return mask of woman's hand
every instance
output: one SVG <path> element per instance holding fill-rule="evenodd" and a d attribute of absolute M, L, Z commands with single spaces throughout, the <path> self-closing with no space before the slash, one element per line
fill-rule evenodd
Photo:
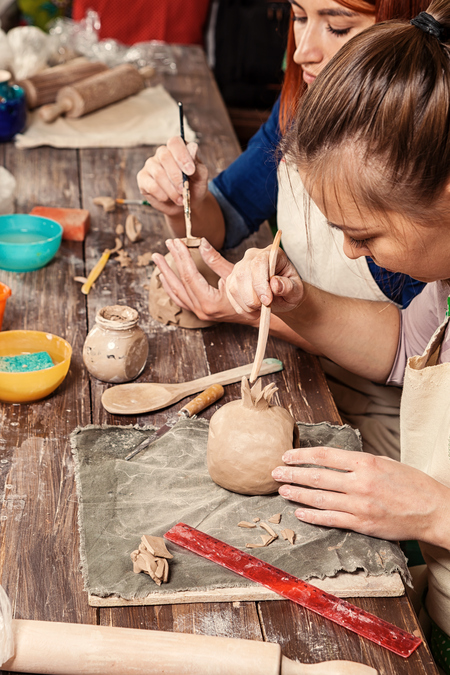
<path fill-rule="evenodd" d="M 353 530 L 368 535 L 391 540 L 401 540 L 414 539 L 450 548 L 450 538 L 449 527 L 446 523 L 446 515 L 450 506 L 450 489 L 419 470 L 388 458 L 369 454 L 325 447 L 306 448 L 287 451 L 282 459 L 288 466 L 279 466 L 271 473 L 275 479 L 286 484 L 279 488 L 280 495 L 301 505 L 295 512 L 298 519 L 312 524 Z M 314 464 L 320 468 L 303 467 L 303 464 Z"/>
<path fill-rule="evenodd" d="M 226 279 L 226 289 L 229 300 L 237 313 L 251 314 L 260 311 L 261 305 L 270 305 L 275 313 L 281 313 L 293 310 L 300 304 L 303 298 L 303 285 L 295 268 L 290 262 L 284 252 L 279 249 L 276 264 L 275 275 L 269 280 L 269 260 L 270 246 L 263 250 L 255 249 L 249 249 L 242 260 L 236 264 L 231 274 Z"/>
<path fill-rule="evenodd" d="M 196 143 L 185 144 L 181 137 L 177 136 L 169 139 L 166 146 L 160 146 L 153 157 L 149 158 L 137 176 L 137 181 L 141 194 L 145 196 L 152 206 L 169 217 L 183 215 L 183 188 L 182 171 L 189 177 L 191 208 L 195 209 L 198 203 L 202 201 L 208 192 L 208 171 L 206 166 L 196 157 L 198 148 Z"/>
<path fill-rule="evenodd" d="M 161 272 L 160 278 L 164 288 L 172 300 L 179 306 L 194 313 L 200 319 L 210 321 L 234 322 L 258 325 L 259 317 L 259 312 L 237 315 L 227 296 L 225 289 L 225 280 L 233 269 L 233 264 L 225 259 L 203 238 L 199 250 L 204 261 L 220 278 L 217 289 L 210 285 L 198 270 L 187 248 L 181 240 L 167 240 L 166 244 L 174 259 L 179 273 L 180 278 L 171 270 L 163 256 L 155 253 L 152 258 Z"/>

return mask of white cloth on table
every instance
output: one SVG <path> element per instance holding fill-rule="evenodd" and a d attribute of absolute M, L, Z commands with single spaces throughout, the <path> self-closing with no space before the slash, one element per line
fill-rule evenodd
<path fill-rule="evenodd" d="M 146 89 L 133 96 L 79 118 L 60 117 L 55 122 L 48 124 L 42 121 L 37 112 L 30 113 L 28 127 L 25 132 L 15 137 L 15 145 L 19 148 L 31 148 L 45 145 L 60 148 L 119 147 L 131 147 L 141 145 L 154 145 L 165 144 L 169 138 L 180 133 L 178 105 L 161 84 Z M 185 121 L 185 137 L 187 142 L 195 140 L 195 134 Z"/>

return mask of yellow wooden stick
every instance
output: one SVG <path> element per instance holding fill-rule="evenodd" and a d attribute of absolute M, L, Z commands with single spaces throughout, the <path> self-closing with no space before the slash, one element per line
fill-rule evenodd
<path fill-rule="evenodd" d="M 100 259 L 91 271 L 86 281 L 83 285 L 81 289 L 82 293 L 87 295 L 89 292 L 93 284 L 99 276 L 104 268 L 109 258 L 111 252 L 110 249 L 105 249 Z"/>

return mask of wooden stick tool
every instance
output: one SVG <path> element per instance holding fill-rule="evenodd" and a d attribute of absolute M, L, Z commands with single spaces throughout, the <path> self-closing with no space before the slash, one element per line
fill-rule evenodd
<path fill-rule="evenodd" d="M 189 177 L 182 171 L 183 185 L 183 204 L 186 227 L 186 237 L 188 240 L 192 238 L 191 209 L 190 204 L 190 196 Z M 180 134 L 183 141 L 185 142 L 184 125 L 184 121 L 183 106 L 182 102 L 178 102 L 179 109 L 180 125 Z"/>
<path fill-rule="evenodd" d="M 259 375 L 266 348 L 269 331 L 271 311 L 271 307 L 269 306 L 262 305 L 261 309 L 259 329 L 257 347 L 253 366 L 250 377 L 250 384 L 254 384 Z M 279 229 L 273 241 L 269 256 L 269 281 L 275 273 L 276 262 L 280 242 L 282 233 Z"/>

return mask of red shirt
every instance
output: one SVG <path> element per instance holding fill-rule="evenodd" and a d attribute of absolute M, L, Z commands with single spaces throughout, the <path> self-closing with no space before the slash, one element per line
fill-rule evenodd
<path fill-rule="evenodd" d="M 100 39 L 113 38 L 127 45 L 154 40 L 161 40 L 169 43 L 188 44 L 203 44 L 203 34 L 208 12 L 209 0 L 131 0 L 127 2 L 120 0 L 73 0 L 72 9 L 72 18 L 76 21 L 82 20 L 90 8 L 99 14 L 101 26 L 99 35 Z"/>

